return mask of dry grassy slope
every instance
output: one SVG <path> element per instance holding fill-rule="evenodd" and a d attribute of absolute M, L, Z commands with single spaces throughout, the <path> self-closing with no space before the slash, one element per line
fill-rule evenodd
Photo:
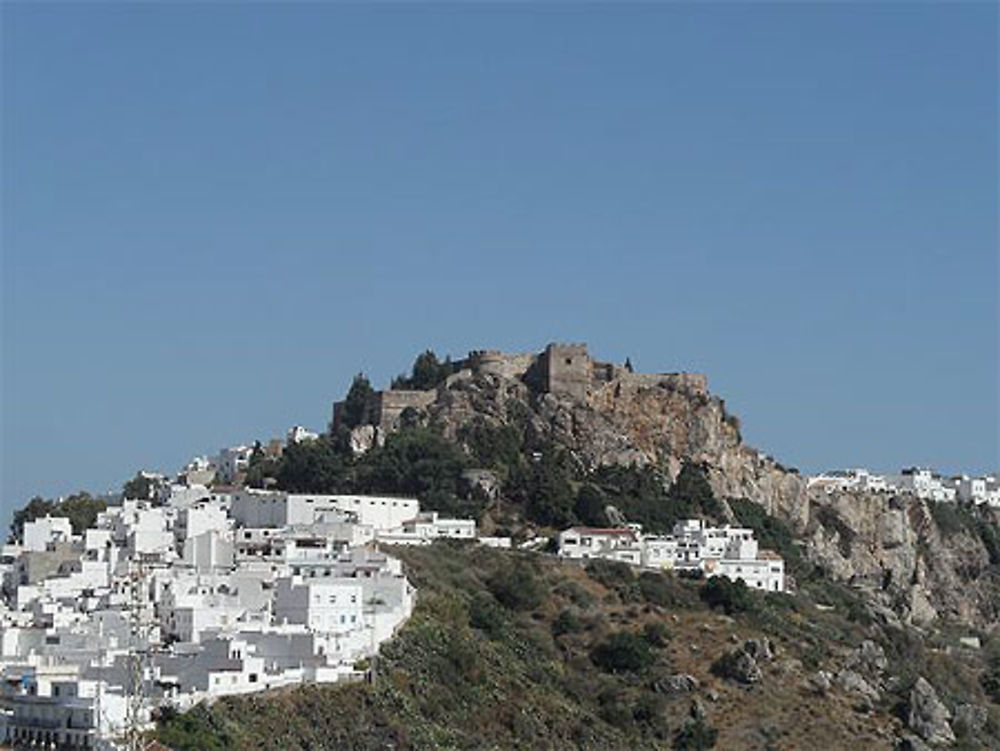
<path fill-rule="evenodd" d="M 902 725 L 891 710 L 899 697 L 888 691 L 870 710 L 856 710 L 857 698 L 835 688 L 821 697 L 806 683 L 819 667 L 836 672 L 856 645 L 868 637 L 884 644 L 894 661 L 894 672 L 919 671 L 945 687 L 948 701 L 985 701 L 975 686 L 978 662 L 954 671 L 958 663 L 907 639 L 903 650 L 879 627 L 856 615 L 857 602 L 845 588 L 819 594 L 806 585 L 796 597 L 754 595 L 754 610 L 729 617 L 709 609 L 699 598 L 699 584 L 657 574 L 639 579 L 629 570 L 596 571 L 542 556 L 438 544 L 429 548 L 398 550 L 421 594 L 415 616 L 381 652 L 376 685 L 308 687 L 276 695 L 229 698 L 165 723 L 160 738 L 178 751 L 252 750 L 413 749 L 670 749 L 696 700 L 718 732 L 717 749 L 891 749 Z M 595 666 L 592 650 L 614 632 L 642 633 L 648 624 L 659 624 L 672 634 L 663 647 L 653 648 L 653 664 L 612 674 Z M 712 675 L 710 665 L 725 651 L 750 638 L 773 640 L 776 658 L 762 662 L 763 681 L 748 688 Z M 692 674 L 701 684 L 694 693 L 663 693 L 663 680 L 678 673 Z M 989 749 L 1000 734 L 967 741 L 965 749 Z M 1000 723 L 994 712 L 988 732 L 996 733 Z M 819 609 L 817 599 L 833 606 Z"/>

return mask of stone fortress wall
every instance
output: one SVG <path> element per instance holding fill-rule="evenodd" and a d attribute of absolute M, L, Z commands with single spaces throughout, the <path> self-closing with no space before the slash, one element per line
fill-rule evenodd
<path fill-rule="evenodd" d="M 480 375 L 491 376 L 503 379 L 521 379 L 542 393 L 562 394 L 584 401 L 590 391 L 611 383 L 630 390 L 659 387 L 708 395 L 707 376 L 697 373 L 668 373 L 654 374 L 634 373 L 630 368 L 591 359 L 585 343 L 551 343 L 540 353 L 504 353 L 497 350 L 473 350 L 459 365 L 459 370 L 447 378 L 441 387 L 449 388 L 455 383 Z M 388 389 L 374 393 L 365 411 L 365 422 L 387 432 L 398 428 L 401 415 L 408 408 L 419 410 L 428 408 L 437 399 L 437 389 L 422 391 Z M 343 401 L 333 404 L 333 428 L 339 428 Z"/>

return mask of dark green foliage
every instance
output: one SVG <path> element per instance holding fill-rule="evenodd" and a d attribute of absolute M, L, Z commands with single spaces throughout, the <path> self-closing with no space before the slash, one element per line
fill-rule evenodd
<path fill-rule="evenodd" d="M 583 629 L 583 623 L 577 614 L 571 609 L 563 609 L 553 622 L 551 630 L 554 637 L 569 633 L 575 633 Z"/>
<path fill-rule="evenodd" d="M 716 519 L 722 514 L 722 509 L 715 497 L 708 481 L 706 465 L 689 462 L 685 462 L 674 483 L 670 490 L 671 498 L 686 499 L 701 509 L 703 514 Z"/>
<path fill-rule="evenodd" d="M 154 494 L 155 486 L 153 479 L 145 476 L 141 472 L 137 472 L 133 478 L 124 483 L 122 490 L 124 499 L 137 500 L 151 500 Z"/>
<path fill-rule="evenodd" d="M 92 497 L 88 492 L 79 492 L 65 498 L 62 503 L 37 496 L 31 499 L 26 506 L 14 512 L 10 529 L 12 539 L 22 540 L 24 525 L 28 522 L 48 515 L 69 518 L 74 534 L 80 534 L 85 530 L 95 526 L 98 514 L 106 509 L 106 502 Z"/>
<path fill-rule="evenodd" d="M 638 578 L 638 585 L 642 599 L 649 603 L 663 607 L 693 607 L 697 602 L 697 598 L 693 595 L 691 585 L 686 586 L 676 577 L 672 575 L 649 571 L 643 571 Z"/>
<path fill-rule="evenodd" d="M 1000 528 L 988 521 L 980 519 L 976 522 L 979 535 L 987 552 L 990 564 L 994 566 L 1000 566 Z"/>
<path fill-rule="evenodd" d="M 722 608 L 727 615 L 751 611 L 754 607 L 753 599 L 749 589 L 742 580 L 733 581 L 724 576 L 716 576 L 707 580 L 700 590 L 701 599 L 712 608 Z"/>
<path fill-rule="evenodd" d="M 507 624 L 506 616 L 495 598 L 484 592 L 475 592 L 470 600 L 468 608 L 469 612 L 469 622 L 472 627 L 479 629 L 494 637 L 500 636 Z"/>
<path fill-rule="evenodd" d="M 370 382 L 363 373 L 358 373 L 354 378 L 346 396 L 340 414 L 341 424 L 347 428 L 353 428 L 363 424 L 367 417 L 368 405 L 374 393 Z"/>
<path fill-rule="evenodd" d="M 786 571 L 797 573 L 805 571 L 808 567 L 789 527 L 782 521 L 768 514 L 761 505 L 747 499 L 731 499 L 728 503 L 740 525 L 754 530 L 760 548 L 774 551 L 784 559 Z"/>
<path fill-rule="evenodd" d="M 581 487 L 574 504 L 574 515 L 579 522 L 589 526 L 602 527 L 607 526 L 608 520 L 604 510 L 607 503 L 607 498 L 601 489 L 594 485 L 588 483 Z"/>
<path fill-rule="evenodd" d="M 215 722 L 212 714 L 204 704 L 199 704 L 190 711 L 179 715 L 173 712 L 169 712 L 161 718 L 160 728 L 157 732 L 157 739 L 174 751 L 224 751 L 231 748 L 232 740 Z"/>
<path fill-rule="evenodd" d="M 450 356 L 447 356 L 443 362 L 439 361 L 433 350 L 428 349 L 417 357 L 412 367 L 410 377 L 401 375 L 394 378 L 391 384 L 391 389 L 410 390 L 429 390 L 437 387 L 450 375 L 457 371 L 457 366 L 451 362 Z"/>
<path fill-rule="evenodd" d="M 285 450 L 273 471 L 279 488 L 286 491 L 305 493 L 311 492 L 320 493 L 350 492 L 353 488 L 352 460 L 349 451 L 345 452 L 337 440 L 332 436 L 324 435 L 317 440 L 291 444 Z"/>
<path fill-rule="evenodd" d="M 572 511 L 575 498 L 573 487 L 575 469 L 570 453 L 549 443 L 539 451 L 540 456 L 526 465 L 521 465 L 515 468 L 505 488 L 506 493 L 511 499 L 522 503 L 527 518 L 540 524 L 561 527 L 567 526 L 572 520 Z"/>
<path fill-rule="evenodd" d="M 461 473 L 467 466 L 467 459 L 457 447 L 430 428 L 418 427 L 393 433 L 387 439 L 384 446 L 371 449 L 359 460 L 356 484 L 360 492 L 373 492 L 409 495 L 420 497 L 435 491 L 456 495 L 459 489 L 459 480 Z"/>
<path fill-rule="evenodd" d="M 986 659 L 986 669 L 980 678 L 980 682 L 983 690 L 995 704 L 1000 704 L 1000 631 L 995 631 L 987 640 L 983 646 L 984 655 Z"/>
<path fill-rule="evenodd" d="M 665 624 L 659 621 L 650 621 L 645 624 L 643 628 L 643 637 L 649 645 L 655 648 L 661 648 L 666 646 L 672 638 L 672 634 Z"/>
<path fill-rule="evenodd" d="M 263 450 L 261 443 L 257 441 L 248 462 L 246 473 L 246 483 L 250 488 L 267 488 L 270 482 L 275 482 L 279 467 L 279 461 L 274 457 L 267 456 Z"/>
<path fill-rule="evenodd" d="M 11 535 L 13 539 L 21 540 L 23 536 L 23 532 L 24 526 L 27 522 L 53 514 L 57 506 L 56 502 L 39 496 L 35 496 L 22 508 L 14 512 L 11 527 Z"/>
<path fill-rule="evenodd" d="M 519 560 L 510 565 L 506 565 L 498 569 L 486 582 L 489 590 L 493 595 L 504 607 L 516 611 L 523 611 L 532 610 L 540 606 L 544 599 L 545 592 L 544 583 L 540 580 L 531 564 L 523 560 Z"/>
<path fill-rule="evenodd" d="M 721 519 L 723 508 L 713 494 L 707 478 L 707 468 L 702 464 L 685 463 L 673 484 L 667 489 L 666 478 L 661 471 L 653 467 L 628 467 L 612 466 L 598 468 L 589 479 L 605 494 L 608 503 L 615 505 L 631 521 L 641 523 L 646 532 L 667 533 L 680 519 L 691 518 Z"/>
<path fill-rule="evenodd" d="M 1000 704 L 1000 664 L 994 664 L 984 673 L 981 679 L 981 684 L 984 691 L 994 703 Z"/>
<path fill-rule="evenodd" d="M 634 583 L 635 577 L 631 566 L 623 562 L 601 559 L 595 559 L 587 562 L 586 569 L 587 575 L 595 581 L 610 589 L 630 588 Z"/>
<path fill-rule="evenodd" d="M 69 518 L 74 534 L 81 534 L 87 529 L 93 528 L 96 524 L 98 515 L 105 510 L 107 505 L 104 500 L 92 498 L 87 492 L 80 492 L 67 497 L 62 503 L 57 505 L 56 514 Z"/>
<path fill-rule="evenodd" d="M 591 651 L 591 660 L 598 667 L 608 672 L 637 672 L 643 670 L 651 665 L 655 658 L 647 641 L 643 638 L 633 633 L 625 631 L 620 631 L 612 634 Z"/>
<path fill-rule="evenodd" d="M 713 748 L 717 742 L 718 731 L 707 724 L 701 715 L 687 721 L 675 735 L 673 748 L 679 751 L 703 751 Z"/>
<path fill-rule="evenodd" d="M 480 418 L 460 428 L 457 435 L 458 439 L 467 449 L 477 466 L 494 470 L 505 480 L 512 470 L 525 462 L 523 451 L 523 432 L 511 425 L 490 425 Z"/>

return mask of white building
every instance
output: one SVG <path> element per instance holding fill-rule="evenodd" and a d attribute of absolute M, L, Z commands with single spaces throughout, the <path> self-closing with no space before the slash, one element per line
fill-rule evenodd
<path fill-rule="evenodd" d="M 406 521 L 398 528 L 387 531 L 377 531 L 374 538 L 386 544 L 419 545 L 431 544 L 436 539 L 471 540 L 476 539 L 476 526 L 474 520 L 440 518 L 437 512 L 421 512 L 414 518 Z"/>
<path fill-rule="evenodd" d="M 349 579 L 304 579 L 300 577 L 288 577 L 277 580 L 274 601 L 274 619 L 276 623 L 301 624 L 318 633 L 340 633 L 360 629 L 364 624 L 362 612 L 364 601 L 362 586 L 356 581 Z"/>
<path fill-rule="evenodd" d="M 389 497 L 348 495 L 292 494 L 281 491 L 246 490 L 233 495 L 231 514 L 238 526 L 253 528 L 276 527 L 312 524 L 320 520 L 321 516 L 333 512 L 347 512 L 354 515 L 358 523 L 370 526 L 377 530 L 391 530 L 401 527 L 403 523 L 416 517 L 420 513 L 419 502 L 415 499 Z"/>
<path fill-rule="evenodd" d="M 53 517 L 48 516 L 24 523 L 22 548 L 27 551 L 43 552 L 47 550 L 51 544 L 59 542 L 70 541 L 72 537 L 72 528 L 70 520 L 64 517 Z"/>
<path fill-rule="evenodd" d="M 783 560 L 770 551 L 760 551 L 752 530 L 732 526 L 712 527 L 695 518 L 676 523 L 670 535 L 646 536 L 634 525 L 630 528 L 607 528 L 575 527 L 562 531 L 557 538 L 559 555 L 566 558 L 585 559 L 597 558 L 624 562 L 631 565 L 672 570 L 700 570 L 709 575 L 720 575 L 742 580 L 750 587 L 770 591 L 785 591 Z"/>
<path fill-rule="evenodd" d="M 215 478 L 224 485 L 231 485 L 238 481 L 246 470 L 253 452 L 253 447 L 241 445 L 221 449 L 215 463 L 216 467 Z"/>
<path fill-rule="evenodd" d="M 307 441 L 313 441 L 319 439 L 319 434 L 308 429 L 302 426 L 292 426 L 287 432 L 287 444 L 289 445 L 301 443 Z"/>

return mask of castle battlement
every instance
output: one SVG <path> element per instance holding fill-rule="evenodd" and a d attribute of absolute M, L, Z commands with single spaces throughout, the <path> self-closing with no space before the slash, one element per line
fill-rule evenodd
<path fill-rule="evenodd" d="M 505 353 L 495 349 L 470 350 L 466 359 L 459 363 L 459 371 L 450 376 L 439 388 L 446 388 L 458 381 L 479 375 L 522 380 L 539 392 L 566 395 L 584 401 L 591 390 L 613 382 L 635 389 L 663 387 L 708 395 L 707 376 L 696 373 L 664 373 L 658 374 L 634 373 L 629 367 L 595 360 L 589 355 L 587 343 L 550 343 L 541 353 Z M 386 430 L 398 429 L 401 414 L 408 408 L 425 409 L 436 401 L 438 388 L 424 391 L 390 389 L 376 392 L 371 397 L 364 413 L 364 422 Z M 343 401 L 333 404 L 333 428 L 339 427 Z"/>

